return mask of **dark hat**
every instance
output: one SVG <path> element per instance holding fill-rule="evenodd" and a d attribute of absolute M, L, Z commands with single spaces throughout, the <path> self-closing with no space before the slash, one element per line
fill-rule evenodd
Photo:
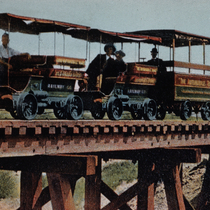
<path fill-rule="evenodd" d="M 5 36 L 9 37 L 9 34 L 5 32 L 2 36 L 2 37 Z"/>
<path fill-rule="evenodd" d="M 109 43 L 105 45 L 104 48 L 105 53 L 107 49 L 107 48 L 112 47 L 114 53 L 116 50 L 115 46 L 111 43 Z"/>
<path fill-rule="evenodd" d="M 115 52 L 115 55 L 119 54 L 120 56 L 124 57 L 126 54 L 121 50 L 119 50 Z"/>
<path fill-rule="evenodd" d="M 154 53 L 158 53 L 157 49 L 155 48 L 154 48 L 150 51 Z"/>

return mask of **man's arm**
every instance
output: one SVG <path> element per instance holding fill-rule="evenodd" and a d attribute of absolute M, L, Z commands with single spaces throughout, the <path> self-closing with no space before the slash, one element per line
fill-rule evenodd
<path fill-rule="evenodd" d="M 0 58 L 0 64 L 5 66 L 9 68 L 7 69 L 12 69 L 13 68 L 12 65 L 11 65 L 3 60 L 4 59 Z"/>

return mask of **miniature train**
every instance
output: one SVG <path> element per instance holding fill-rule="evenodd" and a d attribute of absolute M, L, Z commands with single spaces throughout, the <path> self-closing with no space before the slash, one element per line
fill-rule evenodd
<path fill-rule="evenodd" d="M 127 32 L 122 33 L 106 31 L 69 23 L 14 15 L 3 12 L 0 16 L 0 28 L 6 31 L 40 35 L 42 33 L 56 32 L 86 41 L 86 52 L 91 42 L 97 42 L 101 45 L 109 42 L 114 43 L 121 43 L 121 47 L 126 43 L 135 43 L 139 45 L 138 62 L 131 62 L 127 63 L 127 71 L 117 77 L 108 77 L 106 78 L 109 89 L 107 93 L 100 91 L 100 85 L 97 91 L 75 91 L 75 83 L 78 81 L 86 81 L 84 74 L 80 69 L 85 67 L 85 63 L 86 59 L 72 58 L 61 56 L 31 56 L 30 60 L 23 56 L 14 56 L 9 59 L 9 63 L 13 66 L 13 70 L 8 70 L 8 77 L 5 85 L 0 84 L 0 108 L 9 111 L 12 116 L 16 119 L 23 119 L 30 120 L 43 113 L 45 109 L 53 109 L 55 116 L 59 119 L 64 119 L 77 120 L 81 118 L 84 110 L 90 111 L 94 119 L 103 119 L 106 112 L 110 120 L 118 120 L 121 118 L 123 111 L 129 111 L 134 119 L 138 120 L 143 119 L 147 120 L 164 119 L 166 112 L 170 113 L 172 112 L 179 116 L 182 120 L 186 120 L 191 116 L 192 112 L 201 113 L 202 120 L 210 120 L 210 75 L 205 73 L 210 70 L 210 66 L 206 65 L 205 54 L 205 46 L 210 44 L 210 37 L 206 37 L 175 30 L 154 30 Z M 143 43 L 167 47 L 170 49 L 170 61 L 163 61 L 167 71 L 160 72 L 158 66 L 150 66 L 148 63 L 140 62 L 140 43 Z M 191 46 L 203 46 L 203 64 L 196 64 L 191 62 Z M 180 47 L 189 47 L 188 62 L 175 61 L 175 49 Z M 177 68 L 181 68 L 188 69 L 188 73 L 178 73 Z M 202 72 L 202 74 L 192 73 L 190 69 Z M 55 68 L 54 65 L 60 65 L 60 68 Z"/>
<path fill-rule="evenodd" d="M 55 116 L 59 119 L 64 119 L 77 120 L 81 118 L 84 110 L 89 110 L 95 119 L 103 119 L 106 112 L 110 120 L 118 120 L 121 118 L 123 111 L 129 111 L 134 119 L 138 120 L 143 119 L 147 120 L 164 119 L 166 112 L 173 112 L 183 120 L 188 119 L 191 115 L 192 109 L 196 112 L 200 111 L 201 115 L 204 120 L 209 120 L 210 116 L 210 105 L 208 101 L 210 90 L 210 76 L 176 73 L 172 71 L 168 72 L 158 73 L 158 67 L 148 65 L 140 63 L 128 63 L 126 73 L 122 74 L 115 78 L 106 78 L 111 88 L 110 94 L 105 94 L 99 90 L 97 91 L 75 91 L 74 87 L 76 82 L 85 80 L 83 72 L 75 69 L 84 68 L 86 60 L 82 59 L 70 58 L 58 56 L 31 56 L 30 61 L 24 56 L 12 56 L 9 62 L 15 68 L 9 71 L 8 78 L 8 85 L 0 86 L 0 107 L 8 111 L 16 119 L 23 119 L 30 120 L 35 118 L 37 114 L 42 114 L 45 109 L 53 109 Z M 71 67 L 69 69 L 59 68 L 53 68 L 54 64 Z"/>
<path fill-rule="evenodd" d="M 67 65 L 74 69 L 74 67 L 81 68 L 86 64 L 84 59 L 69 58 L 58 56 L 31 56 L 30 61 L 24 56 L 12 56 L 9 62 L 13 67 L 13 70 L 10 70 L 8 74 L 8 85 L 0 86 L 0 95 L 1 93 L 0 107 L 6 109 L 16 119 L 25 119 L 30 120 L 35 118 L 37 114 L 42 114 L 46 108 L 52 108 L 56 117 L 59 119 L 78 119 L 82 116 L 83 110 L 83 103 L 80 98 L 74 94 L 75 81 L 82 78 L 82 72 L 62 69 L 56 69 L 52 67 L 53 64 L 62 65 Z"/>

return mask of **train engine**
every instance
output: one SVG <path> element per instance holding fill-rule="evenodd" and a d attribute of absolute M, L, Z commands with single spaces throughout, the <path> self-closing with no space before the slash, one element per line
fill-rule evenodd
<path fill-rule="evenodd" d="M 104 93 L 100 91 L 89 91 L 76 93 L 76 95 L 80 96 L 84 102 L 84 110 L 91 110 L 92 116 L 96 119 L 103 119 L 106 112 L 110 120 L 118 120 L 121 118 L 123 111 L 129 111 L 134 119 L 138 119 L 152 120 L 156 119 L 157 110 L 157 106 L 155 100 L 149 98 L 149 94 L 151 87 L 154 87 L 156 83 L 157 67 L 151 66 L 146 65 L 138 63 L 127 63 L 127 70 L 125 74 L 122 74 L 116 78 L 117 77 L 107 77 L 106 80 L 107 88 L 111 91 L 108 93 Z"/>
<path fill-rule="evenodd" d="M 8 80 L 6 85 L 0 86 L 0 107 L 10 112 L 11 115 L 16 119 L 22 119 L 31 120 L 35 118 L 37 114 L 42 114 L 45 109 L 53 109 L 55 116 L 59 119 L 79 119 L 83 113 L 83 102 L 79 96 L 74 95 L 75 80 L 81 80 L 83 76 L 83 72 L 78 70 L 74 70 L 74 68 L 83 68 L 85 65 L 85 59 L 70 58 L 58 56 L 31 56 L 30 61 L 24 56 L 12 56 L 9 62 L 14 67 L 13 70 L 8 71 Z M 60 68 L 53 68 L 53 65 L 70 66 L 70 69 Z"/>

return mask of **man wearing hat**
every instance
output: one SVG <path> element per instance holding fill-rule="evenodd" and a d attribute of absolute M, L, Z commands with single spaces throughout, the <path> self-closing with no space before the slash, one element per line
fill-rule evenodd
<path fill-rule="evenodd" d="M 111 43 L 108 44 L 106 44 L 104 48 L 105 54 L 98 54 L 94 59 L 89 65 L 88 69 L 86 71 L 89 77 L 88 82 L 88 90 L 97 90 L 96 86 L 97 80 L 97 76 L 98 76 L 102 73 L 104 68 L 107 68 L 105 67 L 110 65 L 108 64 L 114 61 L 114 59 L 110 56 L 113 55 L 116 50 L 115 46 Z"/>
<path fill-rule="evenodd" d="M 106 94 L 108 94 L 112 91 L 114 83 L 115 83 L 116 79 L 119 75 L 121 73 L 126 71 L 126 65 L 124 61 L 123 60 L 124 55 L 125 57 L 125 53 L 121 50 L 115 52 L 116 60 L 112 61 L 113 62 L 108 62 L 106 66 L 103 71 L 103 75 L 101 91 Z M 107 80 L 108 76 L 110 78 L 112 78 L 112 80 Z"/>
<path fill-rule="evenodd" d="M 148 65 L 158 66 L 156 67 L 158 67 L 158 71 L 161 72 L 166 72 L 166 68 L 164 64 L 162 59 L 157 58 L 158 50 L 155 48 L 154 47 L 151 51 L 152 59 L 147 61 Z"/>
<path fill-rule="evenodd" d="M 115 53 L 116 58 L 115 62 L 115 66 L 114 64 L 115 68 L 116 76 L 119 76 L 119 74 L 125 72 L 126 70 L 126 65 L 123 59 L 124 56 L 125 58 L 125 53 L 121 50 L 117 51 Z"/>

